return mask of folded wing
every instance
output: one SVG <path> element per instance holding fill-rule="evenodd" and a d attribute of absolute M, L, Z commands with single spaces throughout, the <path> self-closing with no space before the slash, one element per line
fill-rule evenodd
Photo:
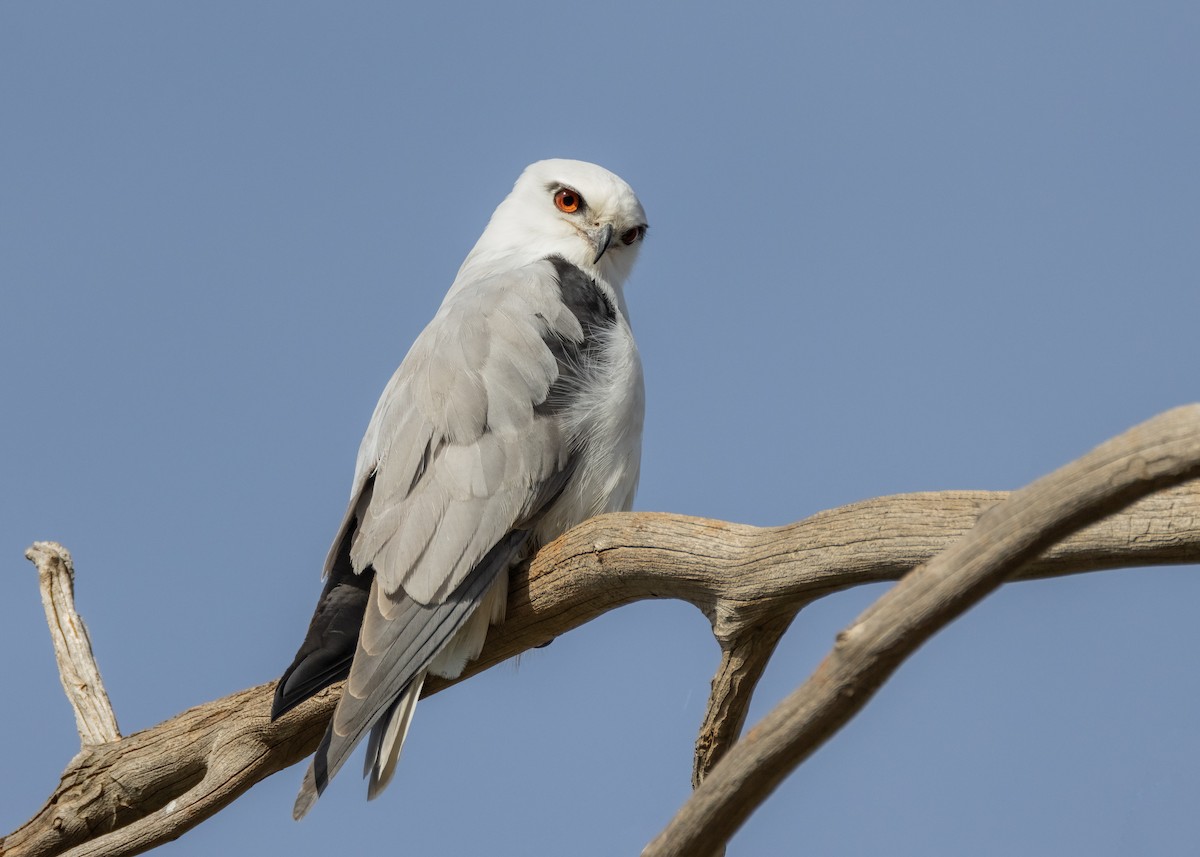
<path fill-rule="evenodd" d="M 490 588 L 531 545 L 531 530 L 564 490 L 574 470 L 578 451 L 557 420 L 554 390 L 572 385 L 573 353 L 584 347 L 584 330 L 574 312 L 563 301 L 558 276 L 552 264 L 540 262 L 454 292 L 418 339 L 380 398 L 360 450 L 351 502 L 327 563 L 327 593 L 340 598 L 330 615 L 346 616 L 358 609 L 362 620 L 346 688 L 296 801 L 297 818 L 305 813 L 370 727 L 379 725 L 372 740 L 378 776 L 389 776 L 421 682 L 429 669 L 458 673 L 465 657 L 437 660 L 483 602 Z M 293 706 L 324 679 L 345 675 L 348 650 L 344 635 L 337 638 L 341 650 L 324 654 L 316 642 L 309 653 L 312 669 L 300 669 L 300 655 L 280 686 L 282 697 Z M 483 634 L 474 636 L 464 657 L 475 656 Z M 374 573 L 364 603 L 362 581 Z M 282 691 L 289 676 L 295 677 L 293 690 Z M 345 580 L 348 568 L 360 579 Z"/>

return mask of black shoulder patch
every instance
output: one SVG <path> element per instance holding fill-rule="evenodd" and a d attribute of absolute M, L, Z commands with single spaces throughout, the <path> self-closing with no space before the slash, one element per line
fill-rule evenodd
<path fill-rule="evenodd" d="M 551 256 L 546 259 L 554 266 L 563 303 L 576 316 L 583 333 L 583 341 L 574 342 L 552 335 L 546 336 L 545 343 L 558 361 L 559 375 L 544 401 L 535 405 L 535 413 L 548 416 L 568 408 L 581 391 L 582 380 L 595 360 L 599 343 L 599 332 L 614 325 L 617 319 L 616 309 L 594 281 L 578 267 L 559 256 Z"/>
<path fill-rule="evenodd" d="M 610 325 L 616 321 L 616 310 L 592 278 L 588 276 L 578 267 L 559 256 L 552 256 L 547 259 L 555 268 L 563 301 L 579 321 L 587 337 L 589 329 Z"/>

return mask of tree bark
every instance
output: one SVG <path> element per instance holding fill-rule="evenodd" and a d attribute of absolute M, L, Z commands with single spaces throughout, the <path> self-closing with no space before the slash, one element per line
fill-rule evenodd
<path fill-rule="evenodd" d="M 967 534 L 905 576 L 838 636 L 836 644 L 809 679 L 780 704 L 714 768 L 664 830 L 643 852 L 644 857 L 677 857 L 714 854 L 785 777 L 860 711 L 898 667 L 935 633 L 984 598 L 1054 542 L 1156 490 L 1200 475 L 1200 408 L 1180 408 L 1150 420 L 1019 491 L 987 511 Z"/>
<path fill-rule="evenodd" d="M 694 799 L 729 786 L 721 772 L 743 746 L 764 744 L 758 726 L 722 760 L 743 725 L 753 688 L 779 637 L 802 607 L 825 595 L 867 583 L 897 579 L 946 550 L 999 505 L 958 552 L 917 571 L 912 579 L 944 581 L 952 593 L 927 604 L 918 585 L 907 582 L 884 597 L 901 606 L 871 608 L 849 631 L 810 683 L 857 688 L 853 694 L 835 693 L 831 710 L 844 724 L 903 658 L 946 622 L 1007 579 L 1040 578 L 1112 568 L 1200 561 L 1200 484 L 1194 481 L 1161 490 L 1125 506 L 1137 495 L 1195 475 L 1200 456 L 1200 405 L 1169 412 L 1098 449 L 1083 470 L 1054 485 L 1054 515 L 1019 491 L 1014 505 L 1006 492 L 943 492 L 883 497 L 834 509 L 790 525 L 766 528 L 660 513 L 618 513 L 589 520 L 542 550 L 529 567 L 512 576 L 507 621 L 493 630 L 481 656 L 459 680 L 426 682 L 425 696 L 552 639 L 620 605 L 647 598 L 677 598 L 694 604 L 709 618 L 723 654 L 697 747 Z M 230 803 L 253 784 L 313 753 L 341 690 L 336 685 L 274 723 L 268 721 L 273 681 L 194 708 L 144 732 L 81 748 L 43 808 L 28 823 L 0 841 L 0 855 L 132 855 L 177 837 Z M 785 764 L 735 812 L 725 806 L 721 832 L 685 844 L 659 838 L 647 854 L 710 854 L 806 752 L 793 745 L 824 740 L 841 723 L 800 736 L 794 725 L 783 730 Z M 975 550 L 995 545 L 999 532 L 1006 547 L 999 557 L 981 561 Z M 832 661 L 842 662 L 851 685 L 831 684 Z M 1080 480 L 1084 471 L 1107 485 L 1106 492 Z M 1073 532 L 1093 517 L 1109 515 Z M 856 675 L 855 664 L 871 669 Z"/>

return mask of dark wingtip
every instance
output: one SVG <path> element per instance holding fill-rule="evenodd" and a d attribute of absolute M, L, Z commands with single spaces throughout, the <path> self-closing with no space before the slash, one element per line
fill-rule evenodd
<path fill-rule="evenodd" d="M 326 649 L 313 651 L 302 648 L 276 685 L 271 711 L 272 722 L 332 684 L 348 677 L 356 640 L 344 637 L 339 644 Z"/>
<path fill-rule="evenodd" d="M 326 687 L 346 677 L 352 662 L 373 576 L 373 569 L 367 569 L 359 576 L 339 568 L 322 593 L 303 642 L 293 660 L 276 685 L 271 711 L 271 720 L 277 719 Z"/>
<path fill-rule="evenodd" d="M 286 712 L 281 699 L 281 690 L 283 681 L 281 678 L 276 687 L 269 716 L 271 722 L 274 722 Z"/>
<path fill-rule="evenodd" d="M 276 685 L 270 712 L 270 720 L 273 722 L 298 705 L 301 699 L 296 699 L 288 700 L 285 695 L 285 689 L 287 681 L 291 673 L 291 668 L 279 679 Z"/>
<path fill-rule="evenodd" d="M 299 705 L 323 687 L 319 680 L 300 681 L 301 676 L 295 675 L 298 671 L 303 673 L 303 668 L 309 661 L 312 655 L 305 655 L 303 647 L 294 660 L 277 682 L 273 698 L 270 716 L 272 722 L 276 720 Z"/>

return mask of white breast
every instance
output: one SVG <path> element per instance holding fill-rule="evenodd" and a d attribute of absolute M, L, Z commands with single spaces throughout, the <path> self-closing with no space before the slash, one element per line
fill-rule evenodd
<path fill-rule="evenodd" d="M 536 533 L 538 542 L 544 544 L 589 517 L 606 512 L 628 510 L 632 505 L 640 473 L 641 440 L 644 417 L 644 384 L 641 363 L 631 329 L 623 316 L 619 315 L 615 324 L 603 332 L 601 346 L 592 351 L 593 361 L 583 371 L 577 397 L 561 416 L 565 435 L 575 439 L 581 457 L 574 475 L 559 500 L 539 525 Z"/>

